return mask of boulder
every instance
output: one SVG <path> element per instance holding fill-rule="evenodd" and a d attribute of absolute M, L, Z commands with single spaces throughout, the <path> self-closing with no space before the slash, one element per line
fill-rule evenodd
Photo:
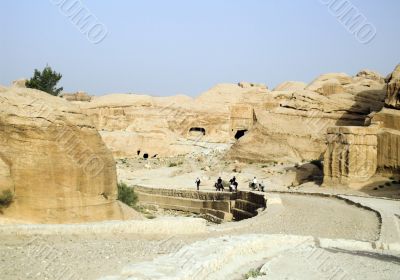
<path fill-rule="evenodd" d="M 306 89 L 312 91 L 317 92 L 324 95 L 329 95 L 337 93 L 341 93 L 345 91 L 344 90 L 343 86 L 346 85 L 351 84 L 353 81 L 352 77 L 351 77 L 344 73 L 328 73 L 330 74 L 325 74 L 320 76 L 312 82 L 306 87 Z"/>
<path fill-rule="evenodd" d="M 377 72 L 371 70 L 365 69 L 362 70 L 356 74 L 356 77 L 360 77 L 376 81 L 380 83 L 384 83 L 385 81 L 384 77 L 383 77 Z"/>
<path fill-rule="evenodd" d="M 399 109 L 400 109 L 400 63 L 388 77 L 387 80 L 387 95 L 385 101 L 385 105 L 390 108 Z"/>
<path fill-rule="evenodd" d="M 302 164 L 301 166 L 297 166 L 289 169 L 285 176 L 291 180 L 290 186 L 294 186 L 295 187 L 303 184 L 309 182 L 319 182 L 320 178 L 322 178 L 323 173 L 321 169 L 315 165 L 310 163 L 305 163 L 307 164 Z"/>
<path fill-rule="evenodd" d="M 25 86 L 27 79 L 21 78 L 23 79 L 14 80 L 12 83 L 12 87 L 19 88 L 26 88 L 26 84 Z"/>
<path fill-rule="evenodd" d="M 116 168 L 112 154 L 107 148 L 93 125 L 82 112 L 79 108 L 62 99 L 37 90 L 13 87 L 0 90 L 0 190 L 9 189 L 14 193 L 14 202 L 4 212 L 5 217 L 27 222 L 50 223 L 74 223 L 131 218 L 136 215 L 134 211 L 127 210 L 117 201 Z"/>

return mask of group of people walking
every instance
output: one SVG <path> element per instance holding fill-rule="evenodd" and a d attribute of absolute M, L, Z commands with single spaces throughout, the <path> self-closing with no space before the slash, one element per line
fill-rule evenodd
<path fill-rule="evenodd" d="M 256 190 L 264 192 L 265 187 L 263 183 L 264 182 L 259 183 L 258 184 L 257 179 L 255 176 L 252 181 L 249 183 L 249 187 L 253 190 Z M 238 183 L 235 176 L 233 176 L 229 181 L 229 191 L 231 192 L 235 191 L 236 193 L 238 189 Z M 215 183 L 214 186 L 217 192 L 218 191 L 224 191 L 224 184 L 223 180 L 220 176 Z M 201 181 L 198 176 L 195 181 L 197 191 L 199 191 Z"/>

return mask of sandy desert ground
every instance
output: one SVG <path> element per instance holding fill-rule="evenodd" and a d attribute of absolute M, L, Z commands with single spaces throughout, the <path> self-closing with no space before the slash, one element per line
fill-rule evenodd
<path fill-rule="evenodd" d="M 286 181 L 282 179 L 290 166 L 273 164 L 269 165 L 246 164 L 241 166 L 241 172 L 235 174 L 239 180 L 239 188 L 246 188 L 253 175 L 264 180 L 268 187 L 266 194 L 267 207 L 254 218 L 217 225 L 195 217 L 190 217 L 185 213 L 162 211 L 154 211 L 155 219 L 135 222 L 149 225 L 144 229 L 139 226 L 122 226 L 123 222 L 98 223 L 82 225 L 66 225 L 61 229 L 55 225 L 34 225 L 28 226 L 4 225 L 0 230 L 0 265 L 3 279 L 154 279 L 157 272 L 162 279 L 219 279 L 223 275 L 229 279 L 245 279 L 245 274 L 252 269 L 257 269 L 258 279 L 296 279 L 293 275 L 308 277 L 311 271 L 313 279 L 335 279 L 331 271 L 325 272 L 320 255 L 331 263 L 334 269 L 342 269 L 348 278 L 336 279 L 397 279 L 400 268 L 400 231 L 399 227 L 400 201 L 380 197 L 380 192 L 387 196 L 387 190 L 377 190 L 372 197 L 364 192 L 341 189 L 325 189 L 312 182 L 293 188 L 288 189 Z M 205 178 L 200 189 L 211 191 L 215 176 L 220 175 L 228 179 L 237 163 L 220 160 L 208 170 L 201 170 L 201 162 L 180 158 L 146 160 L 117 160 L 119 179 L 133 185 L 184 188 L 194 188 L 193 179 L 197 177 Z M 166 259 L 179 263 L 183 258 L 193 259 L 193 263 L 184 264 L 179 273 L 168 265 Z M 222 245 L 219 258 L 211 252 Z M 241 252 L 241 248 L 253 252 L 251 257 Z M 208 251 L 207 255 L 195 254 L 196 250 Z M 169 167 L 171 161 L 175 162 L 182 161 L 178 166 Z M 165 222 L 174 224 L 171 229 L 164 228 Z M 195 269 L 199 264 L 204 266 L 199 272 Z M 189 252 L 187 257 L 180 255 L 182 251 Z M 305 262 L 296 262 L 301 257 Z M 267 243 L 270 249 L 262 247 Z M 188 276 L 181 274 L 187 270 Z M 323 197 L 324 193 L 332 196 Z M 235 266 L 235 261 L 242 264 Z M 380 246 L 386 250 L 378 250 Z"/>

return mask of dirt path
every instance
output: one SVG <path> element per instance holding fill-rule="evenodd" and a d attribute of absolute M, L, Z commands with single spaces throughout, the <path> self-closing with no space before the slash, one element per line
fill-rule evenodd
<path fill-rule="evenodd" d="M 237 223 L 227 223 L 215 228 L 217 231 L 226 230 L 227 232 L 239 234 L 254 233 L 274 233 L 316 236 L 317 237 L 350 239 L 368 241 L 374 241 L 378 239 L 380 230 L 379 220 L 375 212 L 370 211 L 350 205 L 343 201 L 335 198 L 327 198 L 314 196 L 282 194 L 268 194 L 267 196 L 271 202 L 267 206 L 266 210 L 254 218 Z"/>
<path fill-rule="evenodd" d="M 93 234 L 34 235 L 27 237 L 15 235 L 0 236 L 0 270 L 2 274 L 1 279 L 53 279 L 59 274 L 64 275 L 64 280 L 67 274 L 72 274 L 79 279 L 96 279 L 100 276 L 118 274 L 126 266 L 135 263 L 151 260 L 159 256 L 176 252 L 185 245 L 210 238 L 230 235 L 234 236 L 257 233 L 278 233 L 361 240 L 376 240 L 379 236 L 379 226 L 377 217 L 374 213 L 348 204 L 338 199 L 286 194 L 270 194 L 268 209 L 255 218 L 238 222 L 210 226 L 207 233 L 184 235 L 171 235 L 167 234 L 142 236 L 128 233 L 110 234 L 103 233 Z M 190 228 L 190 218 L 183 225 Z"/>

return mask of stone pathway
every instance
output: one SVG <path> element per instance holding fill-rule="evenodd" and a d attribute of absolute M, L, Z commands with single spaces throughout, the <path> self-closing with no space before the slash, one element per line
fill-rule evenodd
<path fill-rule="evenodd" d="M 269 276 L 273 275 L 278 277 L 262 277 L 258 279 L 310 279 L 307 274 L 315 272 L 312 279 L 335 279 L 335 275 L 343 277 L 338 279 L 397 279 L 400 268 L 400 251 L 392 252 L 384 257 L 379 255 L 381 251 L 373 248 L 369 242 L 322 239 L 304 236 L 282 235 L 254 235 L 227 236 L 199 241 L 190 245 L 185 246 L 175 253 L 159 257 L 152 261 L 138 263 L 125 267 L 120 275 L 104 277 L 100 280 L 123 280 L 127 279 L 134 280 L 152 279 L 175 280 L 187 280 L 206 279 L 210 280 L 231 279 L 243 279 L 243 275 L 251 269 L 255 269 L 265 263 L 262 270 Z M 337 261 L 338 255 L 342 256 L 343 260 Z M 357 249 L 357 254 L 348 253 Z M 302 274 L 304 278 L 294 277 Z M 290 276 L 293 278 L 286 278 L 282 276 Z M 358 265 L 363 263 L 368 265 Z"/>
<path fill-rule="evenodd" d="M 350 200 L 356 203 L 366 206 L 379 212 L 381 216 L 382 220 L 381 230 L 380 235 L 379 242 L 382 243 L 391 244 L 395 243 L 400 244 L 400 220 L 398 217 L 400 214 L 400 201 L 396 200 L 383 199 L 377 198 L 364 197 L 360 197 L 345 195 L 341 195 L 338 197 L 342 197 Z"/>

